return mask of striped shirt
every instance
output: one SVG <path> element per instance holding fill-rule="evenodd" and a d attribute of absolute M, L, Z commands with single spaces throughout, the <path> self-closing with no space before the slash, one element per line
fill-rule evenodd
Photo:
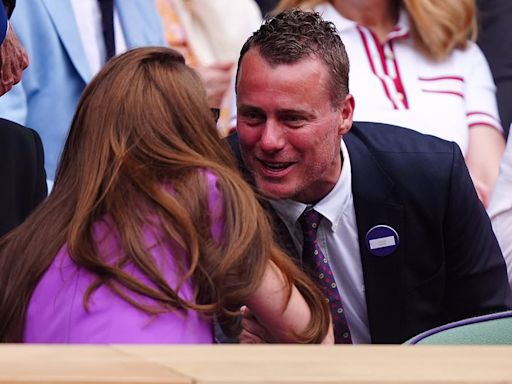
<path fill-rule="evenodd" d="M 314 8 L 326 19 L 335 24 L 346 47 L 350 63 L 350 92 L 354 95 L 356 102 L 354 119 L 360 121 L 370 121 L 398 125 L 455 142 L 459 145 L 463 153 L 467 154 L 469 129 L 478 125 L 485 125 L 503 132 L 499 119 L 495 94 L 495 87 L 487 61 L 476 44 L 470 42 L 466 50 L 456 49 L 444 60 L 435 62 L 424 55 L 415 45 L 409 32 L 409 22 L 405 10 L 401 12 L 398 23 L 388 35 L 385 43 L 380 43 L 376 35 L 369 29 L 341 16 L 331 4 L 327 2 Z"/>

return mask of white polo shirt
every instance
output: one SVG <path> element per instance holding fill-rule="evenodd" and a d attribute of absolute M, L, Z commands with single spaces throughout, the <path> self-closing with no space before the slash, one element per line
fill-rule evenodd
<path fill-rule="evenodd" d="M 367 28 L 341 16 L 330 3 L 326 2 L 315 7 L 324 19 L 334 23 L 345 45 L 350 62 L 350 91 L 355 97 L 356 104 L 354 120 L 388 123 L 409 128 L 455 142 L 459 145 L 463 153 L 467 153 L 469 129 L 473 126 L 483 124 L 503 132 L 499 119 L 495 94 L 495 87 L 487 61 L 478 46 L 471 42 L 466 50 L 455 49 L 446 59 L 437 62 L 430 59 L 417 49 L 409 32 L 409 24 L 406 12 L 402 10 L 398 23 L 384 44 L 380 44 L 376 35 Z"/>

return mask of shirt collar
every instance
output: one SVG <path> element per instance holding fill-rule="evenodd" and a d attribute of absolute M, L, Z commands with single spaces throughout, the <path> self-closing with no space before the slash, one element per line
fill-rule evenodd
<path fill-rule="evenodd" d="M 334 187 L 324 198 L 314 205 L 314 209 L 323 215 L 330 223 L 331 230 L 335 232 L 337 228 L 338 224 L 352 199 L 352 189 L 351 184 L 352 180 L 351 173 L 351 166 L 349 154 L 345 144 L 342 139 L 341 144 L 341 151 L 343 159 L 342 171 L 338 180 Z M 303 203 L 288 199 L 282 200 L 271 200 L 270 202 L 274 208 L 285 222 L 289 228 L 293 228 L 298 219 L 308 205 Z"/>
<path fill-rule="evenodd" d="M 406 12 L 402 7 L 400 10 L 398 23 L 397 23 L 395 27 L 388 35 L 388 40 L 398 39 L 405 38 L 409 37 L 410 27 L 410 22 L 408 16 Z"/>

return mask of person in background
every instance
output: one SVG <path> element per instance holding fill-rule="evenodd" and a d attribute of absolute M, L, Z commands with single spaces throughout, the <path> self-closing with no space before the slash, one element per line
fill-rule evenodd
<path fill-rule="evenodd" d="M 110 0 L 35 0 L 19 2 L 11 21 L 30 57 L 31 65 L 25 73 L 22 81 L 8 94 L 0 100 L 0 116 L 35 129 L 41 136 L 45 151 L 45 166 L 50 187 L 54 176 L 60 154 L 79 98 L 86 85 L 108 58 L 129 48 L 150 45 L 164 45 L 163 32 L 159 18 L 154 7 L 148 7 L 145 1 L 133 0 L 114 1 Z"/>
<path fill-rule="evenodd" d="M 492 195 L 488 211 L 494 230 L 502 251 L 507 266 L 509 282 L 512 288 L 512 139 L 509 138 L 500 168 L 500 172 L 497 183 Z"/>
<path fill-rule="evenodd" d="M 512 49 L 512 35 L 509 31 L 512 20 L 512 2 L 505 0 L 477 0 L 479 15 L 479 33 L 477 42 L 488 60 L 497 88 L 497 100 L 501 121 L 504 128 L 509 127 L 505 134 L 509 136 L 512 123 Z M 509 137 L 501 164 L 498 180 L 492 194 L 488 211 L 497 238 L 507 265 L 509 282 L 512 287 L 512 156 L 512 141 Z"/>
<path fill-rule="evenodd" d="M 0 341 L 79 343 L 213 343 L 212 315 L 216 315 L 227 328 L 233 328 L 240 306 L 245 305 L 269 327 L 278 341 L 319 342 L 333 340 L 328 334 L 330 321 L 329 312 L 320 292 L 274 243 L 269 223 L 250 187 L 240 176 L 228 148 L 218 135 L 201 80 L 176 51 L 162 47 L 135 49 L 111 60 L 86 88 L 77 109 L 58 170 L 53 191 L 37 212 L 0 242 Z"/>
<path fill-rule="evenodd" d="M 333 22 L 342 36 L 352 63 L 351 89 L 359 104 L 354 116 L 356 121 L 370 121 L 398 125 L 455 142 L 460 146 L 481 201 L 486 207 L 498 173 L 499 165 L 505 144 L 502 127 L 500 123 L 495 94 L 495 86 L 486 59 L 476 44 L 467 39 L 475 32 L 476 21 L 474 0 L 449 1 L 441 0 L 372 0 L 368 1 L 348 0 L 281 0 L 276 11 L 298 6 L 318 11 L 325 19 Z"/>
<path fill-rule="evenodd" d="M 508 138 L 508 128 L 512 123 L 512 51 L 510 48 L 512 45 L 512 35 L 510 32 L 510 26 L 512 23 L 512 2 L 508 0 L 477 0 L 479 27 L 477 43 L 485 55 L 487 59 L 497 87 L 497 102 L 502 125 Z"/>
<path fill-rule="evenodd" d="M 7 120 L 0 118 L 0 179 L 2 183 L 0 190 L 0 237 L 22 222 L 28 215 L 46 196 L 45 170 L 43 164 L 43 149 L 39 135 L 34 131 Z M 3 1 L 5 8 L 0 6 L 0 97 L 9 91 L 13 85 L 20 81 L 23 71 L 28 65 L 28 58 L 25 50 L 19 41 L 13 29 L 9 24 L 7 16 L 12 14 L 16 1 Z"/>
<path fill-rule="evenodd" d="M 260 9 L 262 15 L 266 15 L 273 9 L 274 9 L 278 2 L 278 0 L 256 0 L 257 3 Z"/>
<path fill-rule="evenodd" d="M 169 46 L 180 51 L 185 57 L 189 65 L 196 69 L 203 79 L 207 92 L 210 107 L 220 109 L 220 118 L 218 122 L 219 132 L 224 136 L 234 127 L 235 121 L 231 114 L 235 110 L 234 79 L 234 65 L 244 41 L 258 28 L 261 22 L 261 15 L 254 0 L 186 0 L 156 0 L 156 5 L 161 17 L 167 42 Z"/>
<path fill-rule="evenodd" d="M 349 91 L 349 61 L 343 44 L 334 24 L 323 20 L 319 14 L 296 9 L 287 11 L 265 21 L 261 28 L 245 43 L 240 55 L 237 79 L 237 134 L 229 137 L 233 150 L 238 151 L 240 164 L 253 178 L 257 191 L 267 198 L 266 207 L 274 221 L 275 237 L 315 280 L 328 300 L 334 325 L 336 343 L 402 343 L 416 334 L 445 323 L 481 314 L 508 310 L 512 302 L 505 264 L 486 212 L 479 200 L 458 144 L 408 129 L 372 122 L 353 122 L 354 109 L 359 103 Z M 243 320 L 244 340 L 256 341 L 260 339 L 272 341 L 247 311 Z"/>

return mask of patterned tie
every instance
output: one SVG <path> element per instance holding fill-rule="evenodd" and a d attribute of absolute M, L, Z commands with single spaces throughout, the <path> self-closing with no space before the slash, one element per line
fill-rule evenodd
<path fill-rule="evenodd" d="M 106 62 L 115 55 L 115 45 L 114 22 L 114 0 L 98 0 L 101 14 L 102 28 L 102 32 L 104 40 L 105 45 L 106 55 L 105 62 Z"/>
<path fill-rule="evenodd" d="M 298 219 L 303 231 L 303 240 L 304 238 L 302 259 L 305 264 L 309 266 L 313 277 L 318 283 L 329 304 L 333 320 L 335 340 L 336 344 L 348 344 L 352 343 L 351 336 L 344 313 L 341 300 L 333 274 L 327 259 L 323 254 L 317 242 L 317 232 L 319 224 L 323 216 L 312 208 L 307 208 Z"/>

